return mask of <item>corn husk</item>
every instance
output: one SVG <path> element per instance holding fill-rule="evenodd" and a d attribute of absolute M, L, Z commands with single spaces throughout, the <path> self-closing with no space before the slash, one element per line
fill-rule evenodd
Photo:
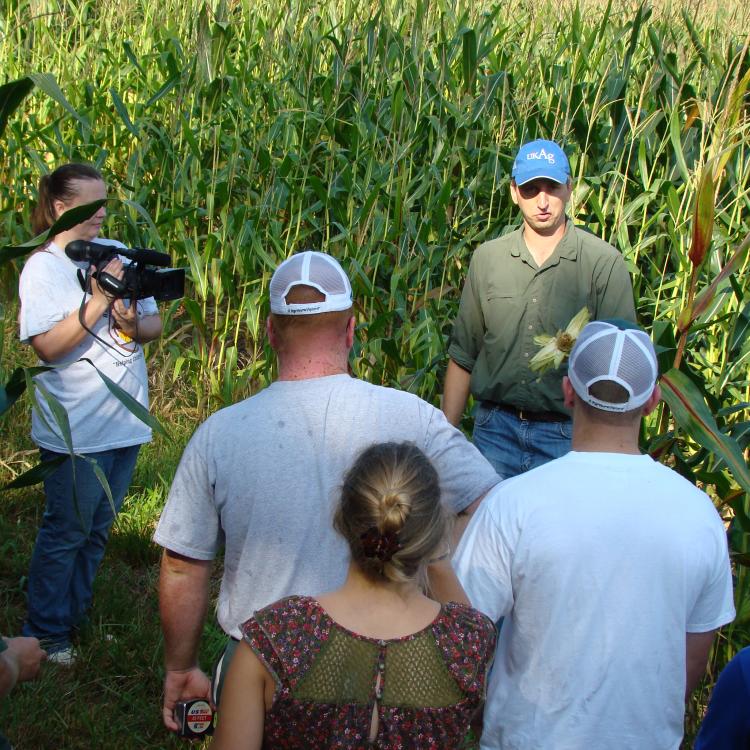
<path fill-rule="evenodd" d="M 541 347 L 540 351 L 532 358 L 529 365 L 531 370 L 542 374 L 550 369 L 558 369 L 569 355 L 578 336 L 590 319 L 590 314 L 587 307 L 583 307 L 572 319 L 563 331 L 558 330 L 555 335 L 541 334 L 534 337 L 534 343 Z"/>

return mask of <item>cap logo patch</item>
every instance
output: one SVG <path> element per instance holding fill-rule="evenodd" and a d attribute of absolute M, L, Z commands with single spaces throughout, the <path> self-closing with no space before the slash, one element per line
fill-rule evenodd
<path fill-rule="evenodd" d="M 538 151 L 534 152 L 529 152 L 526 156 L 526 160 L 546 160 L 550 164 L 555 164 L 555 157 L 553 153 L 549 153 L 543 148 Z"/>

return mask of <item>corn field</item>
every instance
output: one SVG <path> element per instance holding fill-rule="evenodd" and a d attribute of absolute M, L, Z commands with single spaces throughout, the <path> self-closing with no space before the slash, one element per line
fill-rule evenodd
<path fill-rule="evenodd" d="M 88 161 L 101 168 L 112 192 L 106 236 L 170 253 L 175 265 L 188 267 L 189 292 L 163 312 L 165 336 L 149 350 L 162 404 L 188 399 L 204 414 L 254 392 L 273 378 L 273 358 L 264 337 L 268 282 L 276 263 L 294 251 L 313 247 L 335 254 L 349 270 L 357 303 L 358 336 L 352 368 L 364 379 L 410 390 L 435 403 L 439 397 L 450 330 L 473 247 L 520 223 L 508 191 L 513 156 L 520 142 L 542 136 L 562 143 L 570 157 L 574 180 L 571 217 L 620 249 L 632 273 L 639 320 L 653 335 L 678 397 L 670 398 L 644 430 L 644 446 L 709 489 L 731 526 L 737 576 L 738 620 L 724 642 L 727 657 L 750 631 L 750 535 L 748 454 L 750 383 L 750 278 L 746 245 L 750 221 L 750 8 L 746 3 L 653 5 L 628 2 L 532 3 L 304 0 L 288 5 L 244 0 L 83 2 L 18 0 L 5 2 L 0 17 L 0 60 L 6 81 L 30 81 L 23 103 L 0 121 L 0 235 L 4 246 L 17 246 L 32 237 L 29 220 L 39 175 L 66 161 Z M 0 266 L 6 336 L 16 314 L 14 295 L 21 259 Z M 13 368 L 0 347 L 2 382 Z"/>

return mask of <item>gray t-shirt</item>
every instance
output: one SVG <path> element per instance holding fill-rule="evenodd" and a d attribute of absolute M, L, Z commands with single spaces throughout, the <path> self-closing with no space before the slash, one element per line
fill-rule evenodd
<path fill-rule="evenodd" d="M 347 544 L 332 528 L 332 519 L 345 473 L 363 448 L 380 441 L 412 441 L 432 460 L 440 476 L 444 502 L 458 513 L 499 481 L 498 475 L 462 433 L 451 426 L 440 411 L 412 394 L 374 385 L 343 375 L 296 381 L 277 381 L 255 396 L 212 415 L 195 433 L 184 452 L 154 537 L 155 542 L 179 554 L 198 560 L 212 560 L 223 544 L 225 548 L 224 571 L 218 602 L 218 622 L 227 633 L 240 638 L 239 625 L 262 607 L 290 594 L 314 595 L 343 584 L 349 559 Z"/>

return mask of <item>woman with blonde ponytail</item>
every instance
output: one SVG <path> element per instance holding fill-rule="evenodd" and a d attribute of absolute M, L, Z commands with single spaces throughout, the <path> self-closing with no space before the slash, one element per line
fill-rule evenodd
<path fill-rule="evenodd" d="M 316 748 L 451 749 L 465 746 L 469 725 L 484 701 L 486 675 L 495 648 L 495 628 L 485 616 L 463 604 L 441 605 L 423 593 L 426 565 L 448 554 L 448 518 L 441 503 L 438 475 L 426 456 L 411 443 L 383 443 L 366 449 L 346 475 L 333 526 L 349 543 L 351 558 L 347 579 L 341 589 L 315 597 L 291 596 L 259 611 L 241 627 L 244 637 L 231 661 L 221 699 L 219 727 L 213 746 L 215 750 Z"/>

